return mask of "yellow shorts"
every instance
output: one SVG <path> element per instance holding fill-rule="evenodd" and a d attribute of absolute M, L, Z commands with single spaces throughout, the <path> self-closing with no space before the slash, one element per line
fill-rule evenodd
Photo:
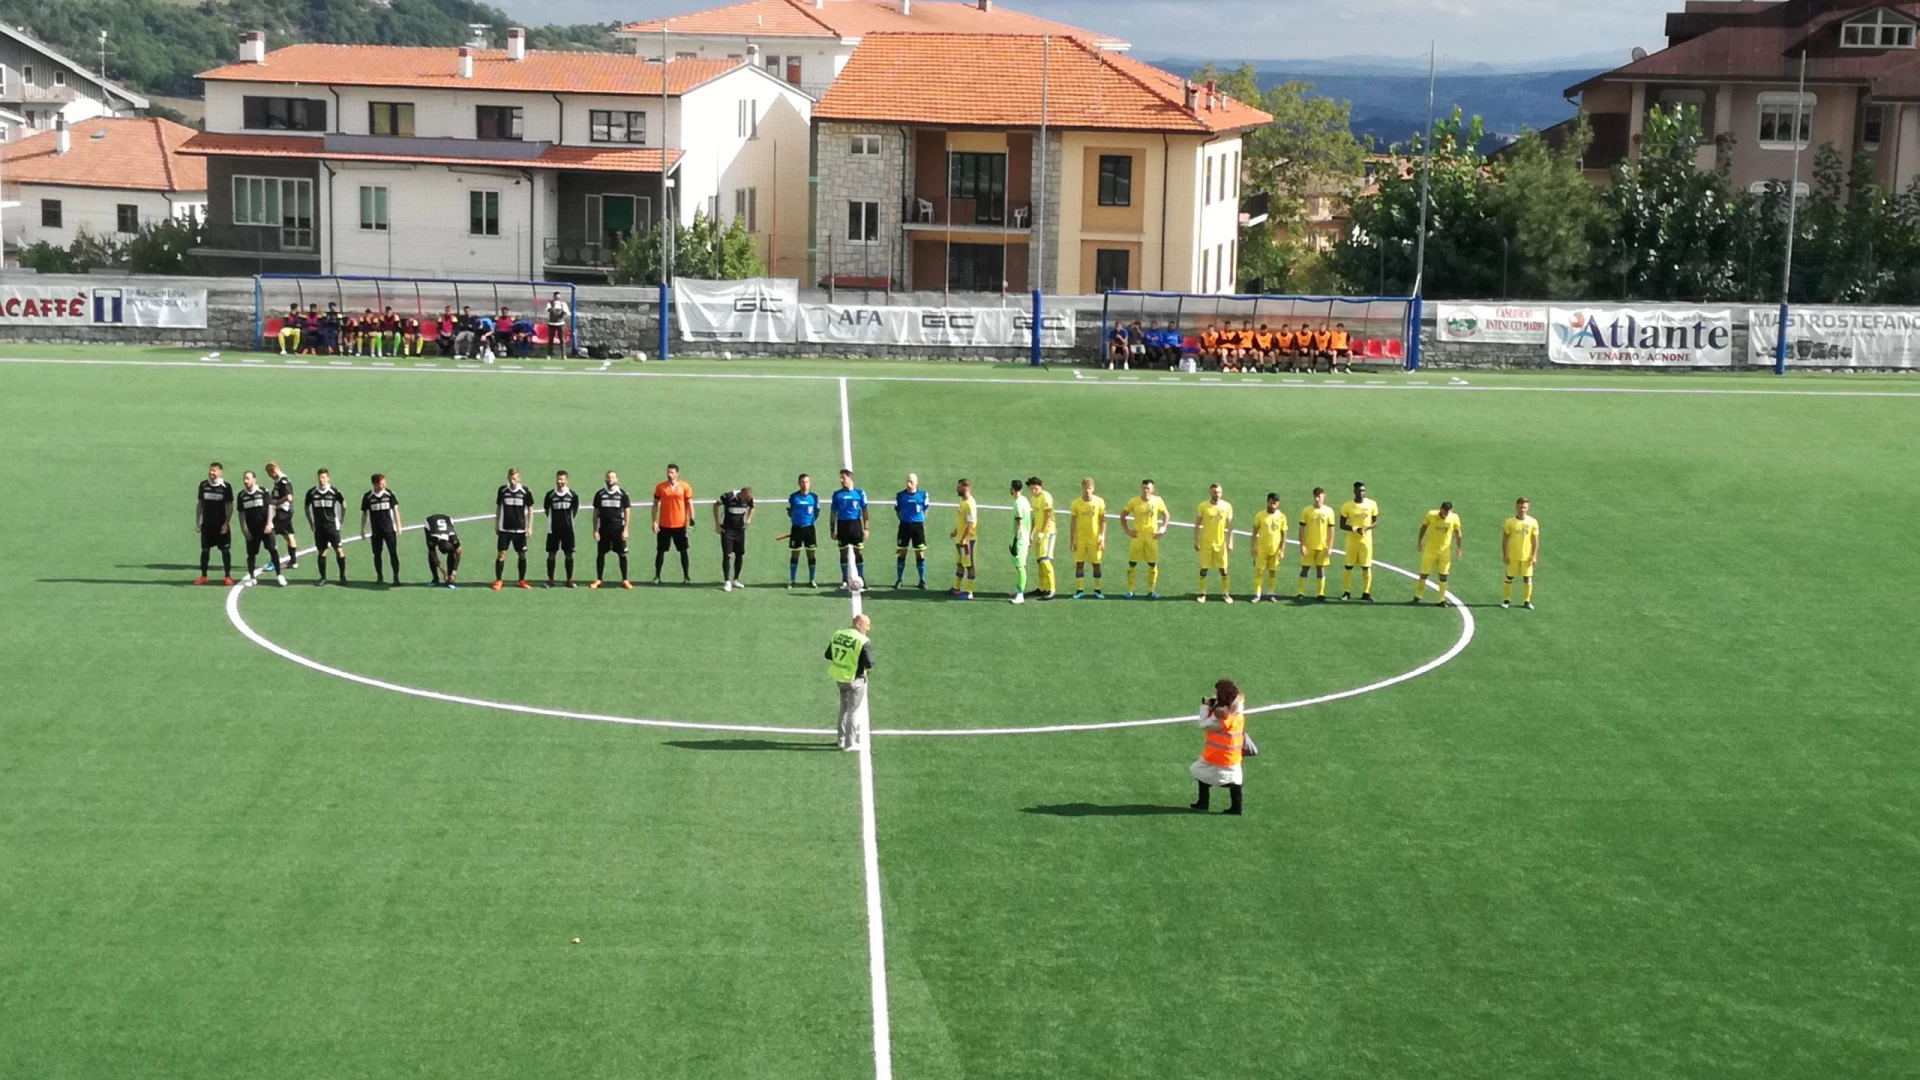
<path fill-rule="evenodd" d="M 1034 533 L 1032 539 L 1032 548 L 1037 560 L 1050 561 L 1054 555 L 1058 534 L 1057 530 L 1050 530 L 1043 533 Z"/>
<path fill-rule="evenodd" d="M 1316 549 L 1303 548 L 1301 552 L 1301 564 L 1303 569 L 1310 568 L 1324 568 L 1330 565 L 1330 549 L 1326 548 Z"/>
<path fill-rule="evenodd" d="M 1253 557 L 1255 571 L 1275 570 L 1280 566 L 1283 556 L 1283 552 L 1279 550 L 1264 552 L 1256 550 Z"/>
<path fill-rule="evenodd" d="M 1228 550 L 1223 545 L 1218 547 L 1202 547 L 1199 552 L 1200 562 L 1200 569 L 1205 570 L 1218 569 L 1223 571 L 1228 568 Z"/>
<path fill-rule="evenodd" d="M 1420 574 L 1427 577 L 1436 574 L 1446 577 L 1450 572 L 1452 554 L 1450 550 L 1442 553 L 1423 553 L 1420 565 Z"/>
<path fill-rule="evenodd" d="M 1521 563 L 1510 562 L 1506 563 L 1505 575 L 1509 578 L 1520 578 L 1533 576 L 1534 567 L 1529 563 Z"/>
<path fill-rule="evenodd" d="M 1072 554 L 1072 560 L 1078 564 L 1089 564 L 1100 565 L 1103 561 L 1105 547 L 1096 540 L 1084 541 L 1074 547 Z"/>
<path fill-rule="evenodd" d="M 1158 563 L 1159 541 L 1158 537 L 1136 536 L 1130 539 L 1128 559 L 1132 563 Z"/>
<path fill-rule="evenodd" d="M 1346 567 L 1371 567 L 1373 560 L 1373 544 L 1370 539 L 1362 540 L 1350 533 L 1343 544 Z"/>

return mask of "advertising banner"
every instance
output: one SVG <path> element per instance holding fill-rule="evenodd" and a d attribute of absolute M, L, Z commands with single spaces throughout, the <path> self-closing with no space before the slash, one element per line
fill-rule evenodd
<path fill-rule="evenodd" d="M 1437 340 L 1452 342 L 1476 342 L 1539 345 L 1547 342 L 1549 313 L 1545 305 L 1485 304 L 1455 304 L 1443 303 L 1438 305 Z"/>
<path fill-rule="evenodd" d="M 1789 366 L 1825 367 L 1920 368 L 1920 310 L 1871 309 L 1822 306 L 1794 306 L 1790 313 L 1786 361 Z M 1752 309 L 1749 314 L 1749 358 L 1756 365 L 1772 365 L 1778 338 L 1779 315 L 1778 308 Z"/>
<path fill-rule="evenodd" d="M 676 278 L 673 284 L 672 304 L 677 312 L 681 339 L 689 342 L 790 343 L 796 340 L 799 304 L 798 282 L 794 279 L 757 278 L 726 281 L 716 281 Z"/>
<path fill-rule="evenodd" d="M 1732 363 L 1732 318 L 1729 310 L 1609 307 L 1560 308 L 1549 308 L 1548 356 L 1553 363 L 1575 365 L 1663 367 L 1730 367 Z"/>
<path fill-rule="evenodd" d="M 802 307 L 799 340 L 806 343 L 948 347 L 1025 347 L 1031 343 L 1032 313 L 1029 308 L 969 308 L 903 307 L 813 304 Z M 1042 348 L 1069 348 L 1074 344 L 1075 320 L 1072 311 L 1044 312 L 1041 325 Z"/>
<path fill-rule="evenodd" d="M 207 291 L 139 286 L 84 286 L 0 285 L 0 326 L 127 326 L 201 329 L 208 325 Z"/>

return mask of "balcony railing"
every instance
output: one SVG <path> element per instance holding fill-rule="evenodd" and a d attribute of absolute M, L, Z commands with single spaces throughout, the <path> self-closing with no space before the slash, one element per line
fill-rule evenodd
<path fill-rule="evenodd" d="M 1027 230 L 1031 224 L 1031 205 L 1009 206 L 1004 199 L 984 200 L 935 196 L 911 198 L 904 208 L 904 220 L 909 229 L 947 228 L 949 221 L 954 228 L 986 227 L 996 229 Z"/>
<path fill-rule="evenodd" d="M 66 104 L 75 100 L 75 89 L 69 85 L 44 86 L 27 84 L 17 79 L 9 79 L 4 87 L 0 87 L 0 103 L 39 104 Z"/>

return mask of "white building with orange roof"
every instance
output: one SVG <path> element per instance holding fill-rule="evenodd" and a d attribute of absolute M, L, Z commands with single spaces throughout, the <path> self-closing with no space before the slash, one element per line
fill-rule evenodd
<path fill-rule="evenodd" d="M 185 148 L 208 159 L 208 240 L 203 255 L 215 273 L 296 272 L 466 278 L 604 280 L 614 247 L 629 233 L 653 233 L 664 219 L 691 223 L 697 214 L 743 222 L 772 273 L 796 277 L 806 265 L 807 163 L 811 99 L 761 67 L 730 59 L 655 61 L 631 55 L 532 50 L 514 29 L 505 50 L 298 44 L 270 52 L 257 32 L 243 40 L 239 62 L 204 73 L 207 130 Z"/>
<path fill-rule="evenodd" d="M 1272 117 L 1215 91 L 1074 36 L 873 33 L 865 37 L 814 110 L 817 174 L 815 259 L 809 280 L 926 291 L 1025 291 L 1076 294 L 1122 289 L 1232 293 L 1237 261 L 1242 134 Z"/>
<path fill-rule="evenodd" d="M 818 99 L 837 78 L 863 39 L 875 33 L 913 33 L 1074 37 L 1104 49 L 1125 52 L 1130 43 L 1099 33 L 1009 10 L 989 0 L 746 0 L 739 3 L 621 26 L 616 33 L 631 40 L 637 54 L 658 57 L 664 54 L 687 59 L 747 59 Z"/>
<path fill-rule="evenodd" d="M 64 248 L 83 233 L 106 240 L 125 241 L 152 222 L 203 214 L 207 198 L 205 160 L 179 152 L 194 130 L 164 119 L 97 117 L 69 125 L 58 119 L 54 130 L 32 135 L 0 147 L 0 193 L 9 207 L 2 227 L 8 261 L 22 248 L 43 241 Z"/>

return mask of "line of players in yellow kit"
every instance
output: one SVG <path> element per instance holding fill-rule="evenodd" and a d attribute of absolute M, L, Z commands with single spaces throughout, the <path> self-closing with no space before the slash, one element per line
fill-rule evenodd
<path fill-rule="evenodd" d="M 1372 602 L 1374 536 L 1379 520 L 1379 505 L 1367 495 L 1364 483 L 1355 482 L 1352 498 L 1336 509 L 1327 505 L 1324 488 L 1314 488 L 1312 501 L 1299 515 L 1300 566 L 1295 601 L 1305 601 L 1308 576 L 1316 578 L 1315 601 L 1326 602 L 1326 577 L 1337 532 L 1344 533 L 1341 601 L 1351 599 L 1354 574 L 1360 574 L 1361 601 Z M 1135 597 L 1140 566 L 1145 565 L 1147 598 L 1158 599 L 1160 540 L 1171 523 L 1171 513 L 1149 478 L 1123 508 L 1118 520 L 1129 539 L 1126 598 Z M 1022 582 L 1029 536 L 1039 564 L 1038 595 L 1045 600 L 1054 597 L 1055 503 L 1036 478 L 1029 481 L 1025 491 L 1014 490 L 1016 542 L 1010 547 Z M 1074 565 L 1074 600 L 1086 597 L 1086 570 L 1092 567 L 1093 598 L 1103 598 L 1103 570 L 1108 516 L 1106 503 L 1089 477 L 1069 507 L 1069 548 Z M 1208 601 L 1210 571 L 1219 571 L 1222 599 L 1230 604 L 1229 555 L 1234 546 L 1233 509 L 1216 483 L 1195 510 L 1193 546 L 1200 559 L 1197 602 Z M 1411 603 L 1420 604 L 1430 578 L 1437 578 L 1440 605 L 1446 602 L 1452 562 L 1463 551 L 1463 526 L 1450 501 L 1425 514 L 1415 541 L 1422 560 Z M 1540 549 L 1539 523 L 1524 496 L 1516 500 L 1514 515 L 1503 522 L 1500 548 L 1505 571 L 1501 607 L 1510 607 L 1515 579 L 1522 582 L 1522 607 L 1533 609 L 1533 580 Z M 1278 573 L 1285 554 L 1288 519 L 1272 491 L 1252 522 L 1255 585 L 1251 601 L 1278 601 Z M 972 598 L 978 510 L 965 481 L 961 482 L 954 537 L 957 546 L 954 595 Z"/>

